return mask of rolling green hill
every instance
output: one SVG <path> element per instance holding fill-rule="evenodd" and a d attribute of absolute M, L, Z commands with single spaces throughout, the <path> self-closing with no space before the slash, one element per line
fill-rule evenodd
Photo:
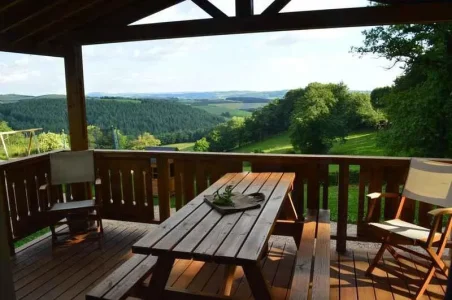
<path fill-rule="evenodd" d="M 338 155 L 360 155 L 381 156 L 385 155 L 384 150 L 377 145 L 377 132 L 363 132 L 359 133 L 354 133 L 346 137 L 346 142 L 336 142 L 328 153 Z M 292 145 L 290 141 L 289 133 L 285 133 L 276 135 L 259 142 L 249 144 L 234 150 L 234 152 L 247 153 L 253 152 L 257 150 L 263 151 L 265 153 L 277 153 L 281 154 L 294 152 Z"/>
<path fill-rule="evenodd" d="M 204 110 L 205 111 L 214 115 L 220 116 L 224 116 L 225 113 L 231 115 L 229 116 L 246 117 L 251 116 L 251 112 L 245 111 L 243 110 L 230 108 L 218 105 L 202 105 L 198 106 L 192 106 L 192 107 Z"/>
<path fill-rule="evenodd" d="M 105 129 L 113 126 L 126 135 L 136 136 L 145 132 L 150 132 L 154 134 L 183 131 L 192 131 L 211 128 L 219 123 L 223 122 L 224 118 L 216 116 L 202 110 L 196 109 L 190 106 L 171 101 L 146 99 L 141 101 L 128 99 L 96 99 L 88 98 L 86 102 L 88 124 L 97 126 Z M 9 126 L 15 129 L 21 129 L 41 127 L 46 131 L 59 132 L 63 129 L 67 130 L 67 106 L 65 98 L 36 98 L 0 105 L 0 119 L 8 122 Z"/>

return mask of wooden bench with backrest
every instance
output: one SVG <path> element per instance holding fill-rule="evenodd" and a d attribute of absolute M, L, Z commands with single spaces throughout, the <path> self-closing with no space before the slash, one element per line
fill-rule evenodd
<path fill-rule="evenodd" d="M 330 214 L 329 210 L 309 210 L 303 227 L 301 239 L 297 254 L 293 272 L 293 276 L 289 299 L 293 300 L 300 299 L 330 299 L 329 291 L 330 277 Z"/>
<path fill-rule="evenodd" d="M 329 299 L 329 294 L 329 283 L 330 273 L 329 269 L 330 265 L 330 217 L 329 210 L 322 210 L 318 211 L 313 210 L 309 211 L 304 224 L 300 243 L 294 268 L 290 299 L 309 299 L 308 294 L 311 299 Z M 87 300 L 101 299 L 116 300 L 124 299 L 131 295 L 133 289 L 137 287 L 150 275 L 158 258 L 151 255 L 134 254 L 128 261 L 123 264 L 100 283 L 85 296 Z"/>

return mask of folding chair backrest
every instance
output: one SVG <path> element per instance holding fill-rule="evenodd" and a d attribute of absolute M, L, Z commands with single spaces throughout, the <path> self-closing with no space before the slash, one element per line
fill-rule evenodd
<path fill-rule="evenodd" d="M 68 184 L 74 183 L 93 182 L 95 181 L 94 159 L 93 151 L 71 151 L 69 152 L 59 152 L 50 154 L 51 178 L 51 185 Z"/>
<path fill-rule="evenodd" d="M 427 160 L 418 159 L 412 158 L 409 171 L 402 195 L 408 198 L 422 202 L 443 207 L 452 207 L 452 164 L 443 163 Z"/>

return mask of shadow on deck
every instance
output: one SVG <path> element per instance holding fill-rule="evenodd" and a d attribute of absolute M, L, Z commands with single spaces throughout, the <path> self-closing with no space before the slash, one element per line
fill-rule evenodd
<path fill-rule="evenodd" d="M 102 250 L 96 240 L 81 237 L 71 241 L 66 245 L 52 248 L 49 234 L 18 249 L 17 255 L 13 260 L 13 274 L 17 299 L 85 299 L 85 294 L 115 269 L 131 257 L 131 246 L 148 231 L 152 229 L 153 225 L 104 220 L 105 234 Z M 413 280 L 419 279 L 420 272 L 425 271 L 422 267 L 409 263 L 399 264 L 389 257 L 384 258 L 385 266 L 390 267 L 385 271 L 377 267 L 372 278 L 368 278 L 363 274 L 376 251 L 356 247 L 344 255 L 337 255 L 332 247 L 330 269 L 331 278 L 330 283 L 331 299 L 362 299 L 366 300 L 379 299 L 411 299 L 417 288 L 410 281 L 396 277 L 390 270 L 396 270 L 405 274 Z M 274 299 L 288 299 L 292 268 L 294 263 L 296 250 L 294 242 L 290 239 L 279 237 L 272 237 L 269 243 L 269 255 L 262 260 L 264 275 L 271 284 Z M 173 288 L 196 292 L 218 293 L 223 273 L 223 266 L 187 260 L 177 260 L 167 285 Z M 231 295 L 245 299 L 253 298 L 241 268 L 237 268 Z M 424 299 L 444 299 L 446 278 L 436 277 L 430 285 Z"/>

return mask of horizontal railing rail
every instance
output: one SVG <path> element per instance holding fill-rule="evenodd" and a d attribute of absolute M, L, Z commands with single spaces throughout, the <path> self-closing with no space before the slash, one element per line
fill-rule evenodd
<path fill-rule="evenodd" d="M 170 217 L 172 209 L 179 210 L 199 193 L 226 173 L 247 171 L 260 172 L 296 172 L 296 178 L 292 194 L 295 208 L 301 217 L 307 209 L 330 209 L 332 217 L 337 221 L 337 232 L 332 234 L 337 241 L 337 250 L 345 251 L 347 240 L 369 240 L 364 220 L 368 204 L 365 195 L 369 192 L 399 192 L 404 184 L 409 164 L 410 158 L 356 156 L 260 154 L 176 152 L 164 151 L 133 151 L 95 150 L 95 165 L 97 176 L 102 179 L 103 217 L 107 219 L 153 223 L 158 223 Z M 48 155 L 44 154 L 7 163 L 0 165 L 1 184 L 3 192 L 5 209 L 9 214 L 8 227 L 13 241 L 47 226 L 38 190 L 39 186 L 48 180 L 49 162 Z M 428 211 L 432 208 L 422 203 L 418 205 L 413 201 L 407 201 L 402 219 L 428 227 L 429 221 Z M 394 217 L 398 201 L 382 199 L 375 211 L 374 220 Z M 348 233 L 348 222 L 356 223 L 357 234 Z M 54 201 L 59 201 L 62 196 L 61 191 L 55 191 Z"/>

